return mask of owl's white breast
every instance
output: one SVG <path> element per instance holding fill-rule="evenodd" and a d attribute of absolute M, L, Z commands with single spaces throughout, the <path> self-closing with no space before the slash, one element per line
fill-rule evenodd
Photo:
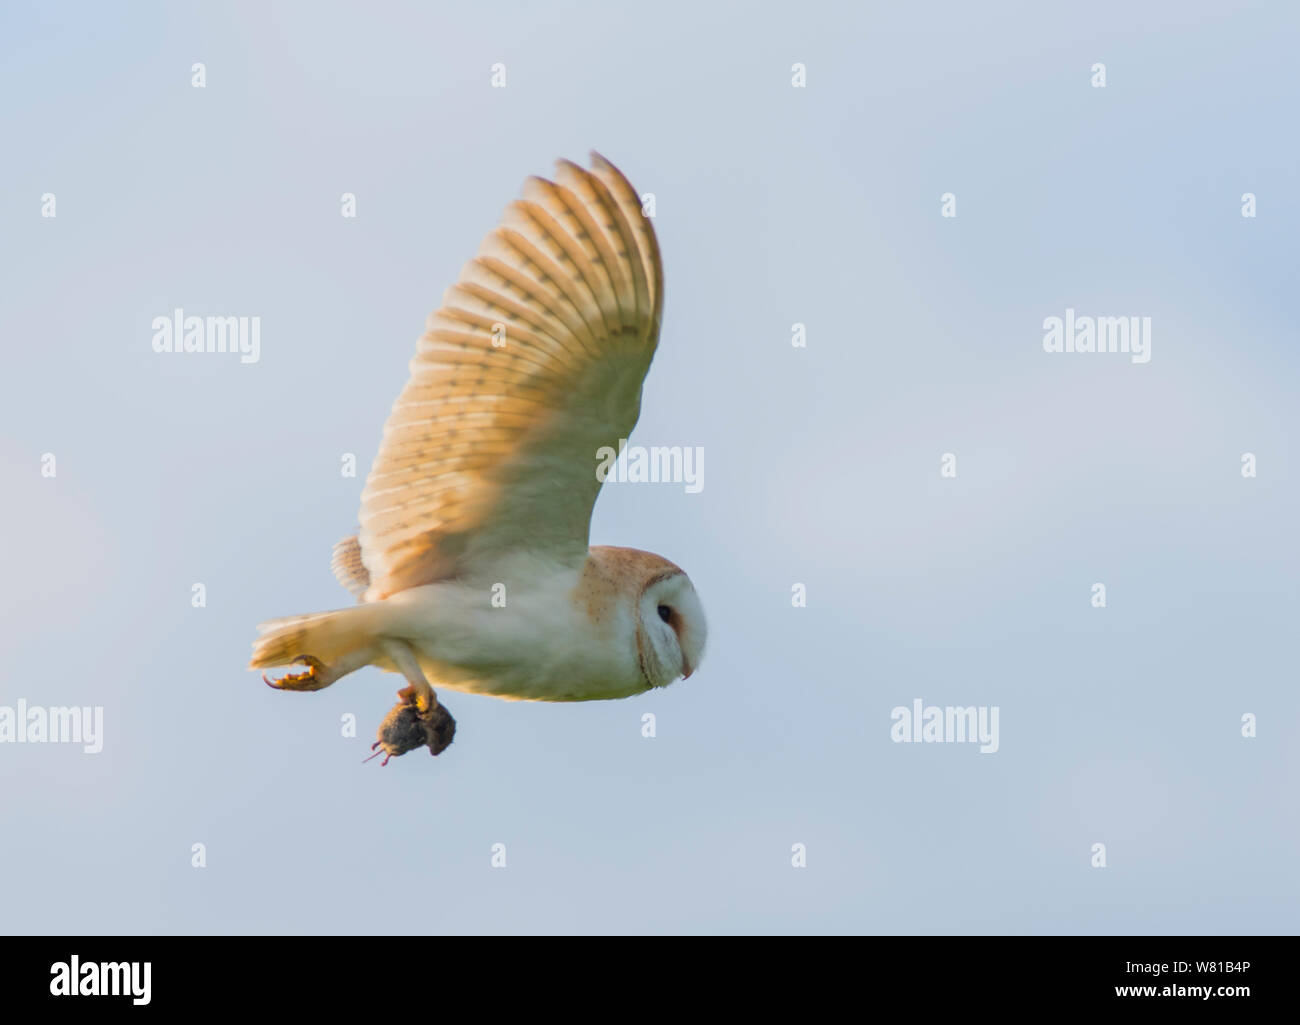
<path fill-rule="evenodd" d="M 586 584 L 578 570 L 521 556 L 471 580 L 437 583 L 403 591 L 385 600 L 391 618 L 386 631 L 411 643 L 433 686 L 523 700 L 562 701 L 619 698 L 642 692 L 648 688 L 637 657 L 634 594 L 602 594 L 596 616 L 584 592 Z"/>

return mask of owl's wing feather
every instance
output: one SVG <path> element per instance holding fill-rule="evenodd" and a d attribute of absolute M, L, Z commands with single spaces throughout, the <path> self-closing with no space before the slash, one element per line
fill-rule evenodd
<path fill-rule="evenodd" d="M 576 563 L 587 556 L 590 515 L 599 489 L 596 452 L 627 437 L 638 418 L 642 383 L 655 351 L 662 313 L 663 275 L 654 231 L 633 188 L 615 167 L 593 152 L 591 171 L 561 160 L 554 181 L 528 179 L 522 199 L 513 203 L 429 319 L 410 367 L 411 377 L 393 407 L 362 498 L 359 543 L 371 600 L 465 572 L 523 547 Z"/>
<path fill-rule="evenodd" d="M 353 535 L 338 541 L 332 549 L 331 568 L 338 582 L 355 597 L 361 600 L 370 584 L 369 574 L 362 561 L 360 548 L 357 537 Z"/>

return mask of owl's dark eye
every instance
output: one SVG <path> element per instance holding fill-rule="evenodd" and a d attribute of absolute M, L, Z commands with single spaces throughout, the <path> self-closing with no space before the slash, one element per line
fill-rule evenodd
<path fill-rule="evenodd" d="M 672 614 L 671 608 L 665 605 L 658 605 L 657 610 L 660 619 L 666 623 L 670 622 Z"/>

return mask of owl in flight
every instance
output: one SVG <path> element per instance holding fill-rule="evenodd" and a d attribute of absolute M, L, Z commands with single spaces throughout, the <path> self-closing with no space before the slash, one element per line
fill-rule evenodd
<path fill-rule="evenodd" d="M 429 319 L 410 366 L 410 377 L 389 415 L 362 497 L 359 533 L 336 544 L 331 565 L 339 582 L 359 600 L 353 607 L 260 623 L 249 668 L 306 667 L 266 683 L 281 690 L 316 691 L 369 664 L 403 674 L 407 683 L 374 744 L 391 756 L 426 744 L 434 755 L 450 744 L 455 725 L 431 685 L 512 699 L 570 701 L 622 698 L 690 676 L 700 663 L 706 640 L 705 616 L 694 587 L 682 569 L 658 555 L 630 548 L 589 546 L 590 515 L 601 485 L 596 451 L 628 437 L 639 416 L 642 384 L 655 352 L 662 315 L 663 277 L 656 235 L 632 186 L 614 166 L 593 152 L 591 170 L 561 160 L 554 181 L 532 177 Z"/>

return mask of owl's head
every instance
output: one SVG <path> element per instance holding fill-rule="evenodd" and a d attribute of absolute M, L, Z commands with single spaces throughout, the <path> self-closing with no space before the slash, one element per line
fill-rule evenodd
<path fill-rule="evenodd" d="M 707 636 L 707 627 L 702 605 L 690 580 L 683 571 L 675 567 L 650 575 L 641 591 L 637 609 L 637 650 L 645 676 L 652 686 L 663 687 L 680 678 L 689 677 L 699 665 L 703 655 Z"/>

